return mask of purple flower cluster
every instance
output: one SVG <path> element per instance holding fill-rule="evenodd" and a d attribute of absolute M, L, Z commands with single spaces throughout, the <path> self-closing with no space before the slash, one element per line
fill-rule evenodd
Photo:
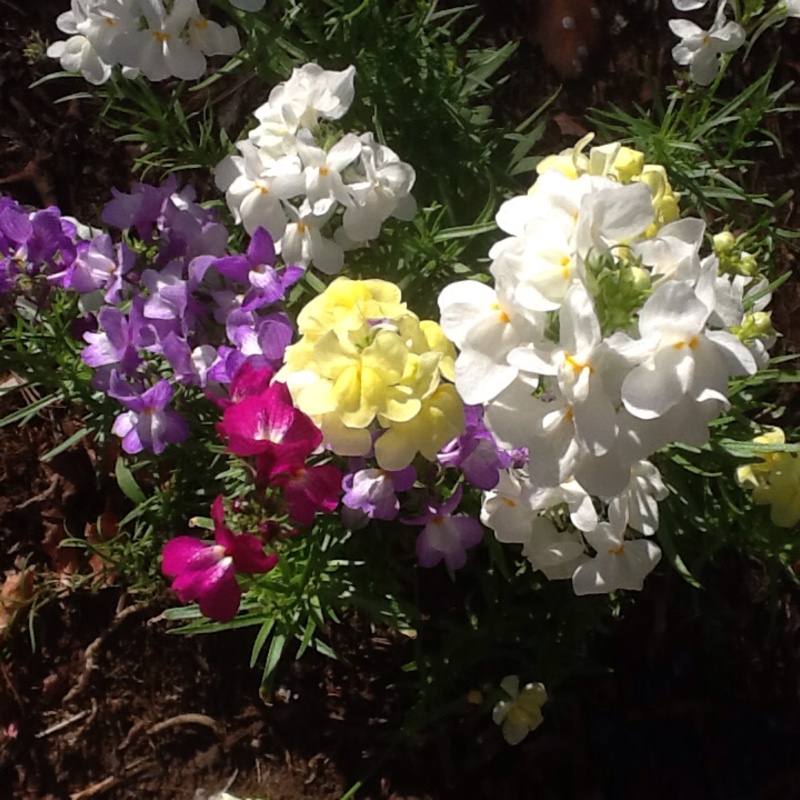
<path fill-rule="evenodd" d="M 26 211 L 10 197 L 0 197 L 0 295 L 10 292 L 19 280 L 25 278 L 33 279 L 41 276 L 48 285 L 60 285 L 69 272 L 76 257 L 78 233 L 76 222 L 62 216 L 57 208 L 51 207 L 33 212 Z"/>
<path fill-rule="evenodd" d="M 126 409 L 113 426 L 126 452 L 135 453 L 145 449 L 160 453 L 167 443 L 183 441 L 188 435 L 188 425 L 176 412 L 167 410 L 176 385 L 197 387 L 218 396 L 243 364 L 272 368 L 279 366 L 294 331 L 280 304 L 287 289 L 303 275 L 301 267 L 276 268 L 273 241 L 263 229 L 255 230 L 246 255 L 227 254 L 228 232 L 212 212 L 197 204 L 192 187 L 179 190 L 173 177 L 160 187 L 137 183 L 129 194 L 115 191 L 113 200 L 104 207 L 103 222 L 128 233 L 125 241 L 115 243 L 107 233 L 77 244 L 75 256 L 60 285 L 84 294 L 83 306 L 93 311 L 97 329 L 85 332 L 84 362 L 95 370 L 93 385 L 118 400 Z"/>

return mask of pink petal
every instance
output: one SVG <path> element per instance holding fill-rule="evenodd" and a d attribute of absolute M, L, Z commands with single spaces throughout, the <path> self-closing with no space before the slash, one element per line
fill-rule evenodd
<path fill-rule="evenodd" d="M 266 553 L 263 548 L 263 542 L 257 537 L 250 534 L 239 534 L 234 537 L 231 552 L 236 572 L 244 574 L 260 574 L 268 572 L 274 568 L 278 562 L 278 556 L 274 553 Z"/>
<path fill-rule="evenodd" d="M 191 536 L 179 536 L 166 543 L 162 552 L 162 570 L 165 575 L 176 576 L 188 570 L 205 569 L 215 564 L 220 560 L 213 545 Z"/>

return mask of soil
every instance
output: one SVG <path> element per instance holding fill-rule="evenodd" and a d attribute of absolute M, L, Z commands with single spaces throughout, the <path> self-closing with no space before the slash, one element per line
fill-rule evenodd
<path fill-rule="evenodd" d="M 350 617 L 330 632 L 341 662 L 311 653 L 282 667 L 270 690 L 259 694 L 260 672 L 248 668 L 252 631 L 244 630 L 203 637 L 174 636 L 161 616 L 171 598 L 136 599 L 89 559 L 57 546 L 68 535 L 100 536 L 94 521 L 103 514 L 106 532 L 120 516 L 122 499 L 95 478 L 104 468 L 89 445 L 78 446 L 45 464 L 39 458 L 77 429 L 65 411 L 54 407 L 34 416 L 26 425 L 0 428 L 0 567 L 7 572 L 0 605 L 0 798 L 43 800 L 209 798 L 221 790 L 273 800 L 335 800 L 345 795 L 386 800 L 441 798 L 613 800 L 674 798 L 793 800 L 800 797 L 800 592 L 795 582 L 775 575 L 757 558 L 730 552 L 719 554 L 702 575 L 703 592 L 690 587 L 668 567 L 661 568 L 611 632 L 594 643 L 595 662 L 610 665 L 606 673 L 577 675 L 559 688 L 559 710 L 518 748 L 507 748 L 491 720 L 457 719 L 401 745 L 393 735 L 410 701 L 402 667 L 409 659 L 410 640 Z M 53 204 L 83 220 L 94 220 L 111 187 L 129 185 L 131 155 L 98 126 L 92 103 L 79 99 L 53 104 L 66 90 L 60 81 L 28 86 L 54 69 L 41 45 L 58 37 L 53 20 L 65 7 L 63 0 L 0 0 L 0 189 L 33 206 Z M 650 90 L 646 77 L 670 70 L 669 3 L 601 2 L 606 16 L 582 75 L 567 81 L 555 104 L 555 122 L 547 132 L 549 150 L 571 145 L 588 124 L 583 113 L 592 104 L 647 102 Z M 498 117 L 520 120 L 553 91 L 569 63 L 547 46 L 536 3 L 486 2 L 486 20 L 476 35 L 490 41 L 521 40 L 510 82 L 495 97 Z M 800 127 L 794 114 L 770 120 L 785 149 L 763 156 L 753 179 L 772 195 L 800 186 Z M 786 249 L 783 266 L 795 273 L 773 302 L 783 352 L 800 352 L 800 327 L 791 323 L 800 307 L 795 255 Z M 780 77 L 794 79 L 800 67 L 800 34 L 790 24 L 769 44 L 781 47 Z M 48 577 L 45 605 L 31 608 L 27 601 L 34 570 Z M 790 201 L 780 224 L 797 228 L 798 212 Z M 0 418 L 21 405 L 12 395 L 0 403 Z M 15 601 L 26 607 L 12 622 Z M 797 88 L 786 99 L 797 103 Z"/>

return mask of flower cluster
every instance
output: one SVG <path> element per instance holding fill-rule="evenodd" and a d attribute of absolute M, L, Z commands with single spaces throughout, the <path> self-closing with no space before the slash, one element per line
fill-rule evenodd
<path fill-rule="evenodd" d="M 800 459 L 793 453 L 778 450 L 770 452 L 761 453 L 761 461 L 740 467 L 736 471 L 737 483 L 751 491 L 754 503 L 771 506 L 770 514 L 772 522 L 779 527 L 792 528 L 800 522 Z M 782 429 L 774 427 L 769 429 L 763 434 L 754 438 L 754 443 L 764 445 L 785 445 L 785 435 Z"/>
<path fill-rule="evenodd" d="M 678 219 L 678 201 L 662 168 L 645 164 L 642 154 L 615 144 L 584 151 L 585 141 L 540 165 L 540 175 L 529 194 L 504 203 L 497 216 L 498 226 L 510 235 L 491 249 L 493 286 L 467 280 L 447 286 L 439 297 L 442 329 L 460 350 L 455 366 L 455 387 L 467 403 L 485 405 L 485 421 L 498 443 L 507 450 L 526 448 L 531 457 L 526 466 L 506 468 L 497 487 L 485 495 L 481 520 L 505 543 L 519 543 L 531 564 L 551 578 L 571 578 L 578 594 L 638 589 L 661 555 L 651 538 L 658 526 L 658 502 L 668 494 L 658 470 L 647 458 L 675 439 L 695 445 L 707 442 L 709 422 L 728 406 L 728 377 L 754 373 L 766 360 L 765 327 L 752 325 L 753 296 L 761 296 L 759 313 L 766 301 L 765 281 L 720 272 L 717 255 L 700 256 L 705 227 L 701 219 Z"/>
<path fill-rule="evenodd" d="M 75 259 L 81 232 L 87 232 L 74 220 L 62 216 L 59 210 L 54 207 L 28 212 L 10 197 L 0 197 L 0 295 L 5 295 L 22 283 L 40 279 L 51 285 L 57 284 L 70 268 Z"/>
<path fill-rule="evenodd" d="M 196 0 L 80 0 L 72 0 L 70 10 L 60 15 L 57 20 L 58 29 L 70 36 L 67 40 L 54 42 L 47 50 L 48 56 L 59 59 L 63 68 L 71 72 L 79 72 L 92 84 L 98 85 L 108 81 L 114 65 L 120 65 L 126 78 L 141 74 L 153 82 L 172 77 L 189 80 L 200 78 L 206 70 L 206 56 L 231 55 L 239 50 L 240 44 L 237 29 L 231 26 L 224 27 L 202 15 Z"/>
<path fill-rule="evenodd" d="M 309 418 L 294 406 L 285 384 L 272 381 L 274 374 L 269 368 L 255 368 L 247 362 L 235 375 L 230 387 L 230 397 L 225 401 L 223 418 L 217 427 L 220 435 L 228 441 L 228 451 L 240 457 L 256 457 L 256 485 L 261 487 L 276 486 L 282 488 L 281 497 L 292 520 L 301 525 L 311 525 L 317 512 L 333 511 L 338 505 L 341 491 L 342 474 L 336 467 L 330 464 L 312 465 L 307 461 L 321 444 L 322 434 Z"/>
<path fill-rule="evenodd" d="M 167 444 L 184 441 L 190 433 L 186 420 L 168 408 L 177 387 L 193 386 L 218 396 L 243 364 L 275 368 L 282 363 L 284 349 L 293 336 L 292 325 L 279 304 L 287 288 L 303 274 L 301 268 L 276 269 L 274 248 L 267 232 L 256 229 L 246 255 L 227 255 L 228 232 L 212 213 L 196 203 L 192 188 L 178 189 L 174 179 L 159 187 L 138 183 L 129 194 L 118 192 L 103 210 L 103 222 L 128 233 L 117 242 L 109 234 L 93 232 L 60 215 L 55 207 L 29 213 L 8 198 L 0 198 L 0 290 L 7 293 L 22 281 L 40 280 L 46 288 L 55 286 L 78 293 L 84 317 L 76 322 L 75 330 L 87 343 L 81 359 L 94 370 L 93 386 L 117 400 L 125 409 L 113 426 L 126 452 L 162 452 Z"/>
<path fill-rule="evenodd" d="M 409 466 L 418 452 L 432 462 L 442 447 L 465 430 L 463 408 L 454 386 L 442 379 L 452 380 L 455 352 L 437 323 L 420 319 L 401 301 L 401 292 L 396 285 L 380 280 L 357 281 L 341 277 L 303 308 L 296 321 L 301 339 L 286 350 L 285 363 L 277 377 L 286 382 L 299 409 L 311 416 L 322 430 L 326 445 L 339 455 L 364 456 L 374 450 L 379 468 L 396 472 Z"/>
<path fill-rule="evenodd" d="M 216 181 L 236 219 L 249 233 L 261 225 L 272 235 L 285 262 L 311 266 L 327 274 L 338 274 L 343 264 L 344 252 L 378 237 L 382 225 L 390 216 L 409 221 L 417 211 L 411 192 L 415 178 L 414 170 L 389 148 L 376 142 L 372 133 L 348 133 L 337 139 L 321 128 L 319 120 L 338 120 L 347 112 L 354 98 L 354 66 L 339 72 L 324 70 L 313 63 L 294 70 L 290 79 L 274 87 L 267 102 L 254 112 L 258 123 L 246 139 L 235 143 L 240 155 L 228 156 L 216 167 Z M 341 222 L 332 235 L 326 235 L 336 222 Z"/>

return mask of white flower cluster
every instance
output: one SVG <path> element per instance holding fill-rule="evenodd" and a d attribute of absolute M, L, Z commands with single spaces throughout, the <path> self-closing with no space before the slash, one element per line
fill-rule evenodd
<path fill-rule="evenodd" d="M 261 225 L 271 234 L 286 264 L 313 265 L 326 274 L 335 274 L 342 268 L 344 251 L 361 245 L 377 237 L 384 222 L 391 216 L 408 221 L 416 214 L 416 204 L 411 194 L 416 172 L 387 147 L 376 142 L 372 133 L 348 134 L 330 142 L 318 126 L 320 120 L 340 120 L 353 101 L 355 68 L 351 66 L 341 72 L 327 71 L 312 62 L 294 70 L 290 79 L 274 87 L 267 102 L 254 112 L 258 123 L 246 139 L 235 143 L 240 155 L 226 157 L 216 168 L 216 181 L 235 217 L 250 234 Z M 332 238 L 322 234 L 327 224 L 342 219 Z"/>
<path fill-rule="evenodd" d="M 64 70 L 79 72 L 92 84 L 99 85 L 108 80 L 114 65 L 121 65 L 125 76 L 134 77 L 140 73 L 153 82 L 172 77 L 191 81 L 201 77 L 206 69 L 206 56 L 230 55 L 239 50 L 240 44 L 237 29 L 232 26 L 223 27 L 200 13 L 196 0 L 76 0 L 71 0 L 71 9 L 57 17 L 57 28 L 71 37 L 67 40 L 54 42 L 47 50 L 48 56 L 59 59 Z"/>
<path fill-rule="evenodd" d="M 720 274 L 717 255 L 700 256 L 705 227 L 701 219 L 680 218 L 677 199 L 661 166 L 644 164 L 643 154 L 615 143 L 582 152 L 591 135 L 574 148 L 540 163 L 539 176 L 529 194 L 504 203 L 496 222 L 509 236 L 491 249 L 493 288 L 475 280 L 449 284 L 439 296 L 442 329 L 460 350 L 455 367 L 456 388 L 468 404 L 485 404 L 485 419 L 502 448 L 527 448 L 531 459 L 525 469 L 510 469 L 484 498 L 482 520 L 503 543 L 520 543 L 531 564 L 551 579 L 570 578 L 578 595 L 639 588 L 660 557 L 660 549 L 650 539 L 658 527 L 658 502 L 669 493 L 649 455 L 675 440 L 701 447 L 708 439 L 708 425 L 728 404 L 728 377 L 753 373 L 765 363 L 770 334 L 765 283 L 743 275 Z"/>

